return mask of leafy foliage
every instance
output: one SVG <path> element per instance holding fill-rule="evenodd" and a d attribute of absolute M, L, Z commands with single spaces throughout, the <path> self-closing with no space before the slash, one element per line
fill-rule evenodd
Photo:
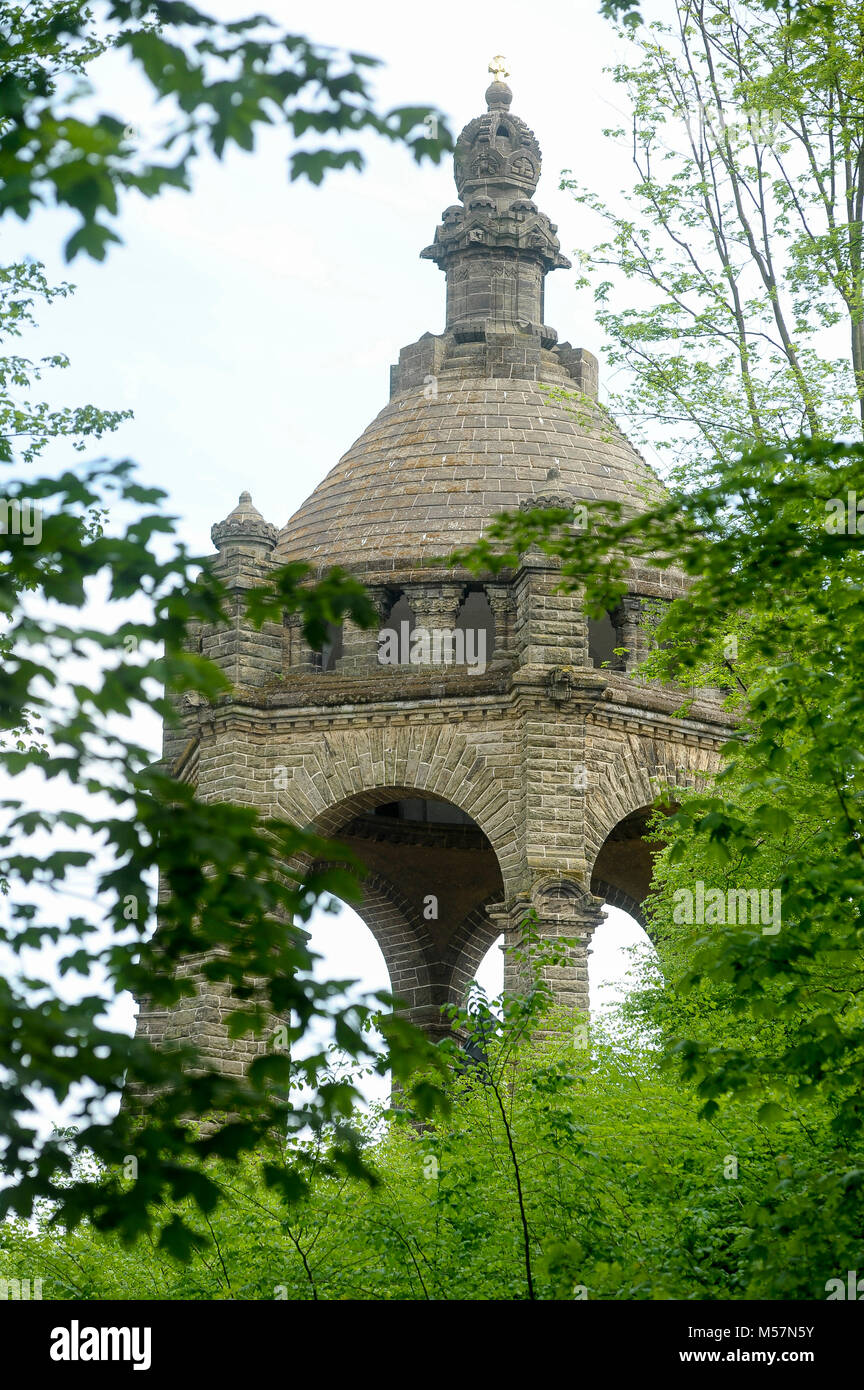
<path fill-rule="evenodd" d="M 333 1171 L 325 1136 L 275 1146 L 232 1167 L 213 1157 L 203 1169 L 222 1197 L 214 1212 L 197 1212 L 189 1195 L 168 1200 L 158 1215 L 159 1232 L 127 1244 L 86 1224 L 74 1233 L 59 1232 L 42 1219 L 33 1229 L 7 1224 L 0 1236 L 0 1272 L 4 1277 L 43 1278 L 42 1297 L 288 1300 L 489 1300 L 822 1298 L 827 1280 L 860 1259 L 860 1237 L 834 1219 L 838 1209 L 862 1219 L 860 1183 L 818 1180 L 833 1140 L 819 1112 L 767 1127 L 738 1102 L 710 1121 L 698 1119 L 698 1098 L 677 1070 L 665 1073 L 649 1038 L 618 1020 L 608 1035 L 595 1026 L 588 1041 L 566 1016 L 551 1013 L 541 991 L 518 1002 L 489 1001 L 475 991 L 471 1011 L 455 1021 L 478 1042 L 473 1064 L 453 1047 L 446 1080 L 450 1112 L 422 1124 L 410 1107 L 372 1111 L 365 1121 L 363 1155 L 374 1182 Z M 304 1149 L 309 1188 L 300 1196 L 273 1185 L 274 1174 L 298 1167 L 297 1147 Z M 782 1259 L 769 1248 L 782 1231 Z M 808 1205 L 819 1200 L 819 1230 Z M 190 1192 L 200 1174 L 187 1172 Z M 173 1232 L 187 1227 L 181 1247 Z"/>
<path fill-rule="evenodd" d="M 687 597 L 670 605 L 654 634 L 661 645 L 645 673 L 692 687 L 723 680 L 739 727 L 726 748 L 726 766 L 712 789 L 691 794 L 667 787 L 662 798 L 682 803 L 661 830 L 670 841 L 652 915 L 659 940 L 666 942 L 669 982 L 660 1011 L 667 1051 L 700 1094 L 704 1118 L 721 1117 L 731 1099 L 748 1102 L 761 1125 L 783 1120 L 808 1127 L 816 1113 L 835 1149 L 822 1168 L 779 1178 L 760 1222 L 776 1221 L 762 1248 L 766 1262 L 779 1231 L 799 1255 L 817 1235 L 805 1219 L 806 1202 L 821 1192 L 836 1211 L 836 1236 L 861 1230 L 857 1195 L 864 1087 L 864 928 L 859 907 L 864 893 L 862 746 L 864 722 L 859 673 L 864 667 L 864 628 L 861 616 L 862 538 L 855 527 L 834 528 L 832 500 L 859 496 L 864 485 L 864 447 L 805 440 L 789 448 L 752 452 L 725 469 L 718 484 L 673 495 L 664 506 L 627 516 L 620 507 L 594 507 L 587 531 L 540 512 L 500 518 L 483 543 L 457 554 L 460 562 L 483 569 L 509 565 L 532 543 L 561 562 L 563 588 L 584 590 L 588 612 L 609 610 L 626 590 L 628 564 L 634 560 L 660 568 L 674 562 L 693 579 Z M 780 890 L 783 926 L 777 931 L 735 922 L 687 929 L 674 923 L 675 890 L 702 878 L 706 885 Z"/>
<path fill-rule="evenodd" d="M 834 0 L 752 0 L 752 4 L 770 14 L 778 13 L 791 22 L 796 31 L 807 32 L 812 26 L 830 24 L 833 16 Z M 637 30 L 643 22 L 639 0 L 601 0 L 600 14 L 630 30 Z"/>
<path fill-rule="evenodd" d="M 145 1226 L 149 1205 L 183 1178 L 169 1159 L 188 1153 L 241 1152 L 273 1126 L 298 1128 L 349 1115 L 351 1090 L 330 1086 L 297 1109 L 283 1097 L 289 1074 L 315 1076 L 316 1058 L 289 1064 L 287 1050 L 316 1016 L 334 1017 L 341 1041 L 361 1056 L 375 1052 L 362 1027 L 374 1006 L 338 1005 L 339 986 L 311 979 L 312 958 L 301 926 L 322 896 L 356 894 L 346 868 L 301 872 L 288 866 L 300 860 L 345 862 L 337 847 L 295 827 L 231 805 L 202 803 L 122 731 L 148 709 L 175 719 L 172 703 L 158 688 L 216 699 L 227 689 L 222 673 L 183 646 L 190 621 L 227 622 L 227 594 L 182 546 L 166 556 L 156 549 L 172 525 L 155 507 L 162 495 L 135 482 L 129 465 L 118 464 L 31 482 L 26 493 L 44 509 L 39 544 L 6 533 L 0 604 L 8 621 L 0 714 L 3 728 L 19 728 L 26 712 L 45 731 L 43 748 L 6 748 L 0 756 L 5 773 L 82 787 L 89 797 L 83 808 L 38 809 L 7 798 L 0 871 L 10 888 L 10 921 L 0 941 L 23 960 L 55 943 L 59 981 L 73 972 L 88 981 L 101 974 L 110 995 L 127 989 L 165 1008 L 195 989 L 177 966 L 198 959 L 207 980 L 228 983 L 238 1002 L 234 1032 L 270 1036 L 271 1049 L 234 1081 L 186 1048 L 167 1053 L 104 1026 L 106 995 L 98 990 L 67 1002 L 56 979 L 18 972 L 0 985 L 0 1037 L 5 1051 L 0 1107 L 6 1141 L 4 1167 L 18 1182 L 0 1193 L 0 1207 L 27 1212 L 69 1172 L 75 1155 L 62 1139 L 35 1146 L 30 1117 L 35 1097 L 75 1100 L 89 1120 L 85 1141 L 101 1163 L 118 1163 L 129 1153 L 147 1154 L 146 1175 L 120 1198 L 107 1193 L 97 1219 L 130 1232 Z M 305 584 L 306 568 L 289 566 L 254 601 L 301 613 L 309 640 L 347 612 L 368 624 L 371 601 L 334 577 L 320 589 Z M 59 609 L 80 609 L 98 577 L 111 604 L 146 595 L 146 616 L 101 628 L 50 616 Z M 429 1052 L 421 1037 L 395 1018 L 381 1023 L 401 1079 Z M 129 1110 L 108 1121 L 102 1103 L 124 1085 L 150 1094 L 143 1131 Z M 86 534 L 81 517 L 109 502 L 136 509 L 125 529 Z M 64 884 L 83 873 L 94 884 L 88 910 L 64 921 Z M 94 1191 L 73 1183 L 62 1190 L 62 1219 L 73 1223 L 92 1206 Z M 193 1137 L 186 1120 L 213 1111 L 236 1116 L 205 1136 Z M 159 933 L 152 937 L 154 874 L 163 884 Z M 341 1160 L 356 1167 L 356 1139 L 345 1123 Z M 88 660 L 87 680 L 70 685 L 66 673 L 81 657 Z M 21 603 L 21 593 L 36 590 L 43 607 L 37 619 Z M 32 836 L 51 844 L 28 852 Z M 49 889 L 47 904 L 31 891 Z"/>
<path fill-rule="evenodd" d="M 606 133 L 631 147 L 636 179 L 625 211 L 613 211 L 571 178 L 563 182 L 607 223 L 611 237 L 583 257 L 585 283 L 593 282 L 599 320 L 609 338 L 611 363 L 626 370 L 623 385 L 611 403 L 637 435 L 671 458 L 677 478 L 716 475 L 717 465 L 743 448 L 787 442 L 803 433 L 822 438 L 859 436 L 864 405 L 864 307 L 861 253 L 864 197 L 864 86 L 862 82 L 860 6 L 832 4 L 830 25 L 815 22 L 800 32 L 783 17 L 717 0 L 679 0 L 673 25 L 653 24 L 637 44 L 638 61 L 620 64 L 612 71 L 631 107 L 630 126 Z"/>
<path fill-rule="evenodd" d="M 284 124 L 291 134 L 290 177 L 320 184 L 328 171 L 364 167 L 365 159 L 357 140 L 367 131 L 406 145 L 416 159 L 439 159 L 453 144 L 444 116 L 425 105 L 377 110 L 368 79 L 378 60 L 365 55 L 328 50 L 283 29 L 263 15 L 223 23 L 182 0 L 110 0 L 97 11 L 81 0 L 29 0 L 4 6 L 0 22 L 0 213 L 27 219 L 38 206 L 71 209 L 79 221 L 64 247 L 68 261 L 82 252 L 101 261 L 109 245 L 120 240 L 116 225 L 121 195 L 132 190 L 151 198 L 170 187 L 189 189 L 193 163 L 206 147 L 220 159 L 231 146 L 250 152 L 260 127 Z M 90 112 L 85 74 L 91 62 L 110 51 L 123 56 L 144 76 L 167 115 L 160 130 L 144 136 L 121 115 Z M 322 144 L 299 143 L 312 132 Z"/>
<path fill-rule="evenodd" d="M 6 967 L 0 990 L 0 1123 L 4 1177 L 0 1210 L 28 1215 L 49 1200 L 53 1219 L 73 1226 L 86 1217 L 129 1236 L 148 1229 L 163 1198 L 185 1196 L 210 1213 L 219 1194 L 212 1180 L 189 1169 L 189 1156 L 220 1155 L 234 1161 L 269 1133 L 330 1125 L 332 1163 L 360 1172 L 350 1084 L 319 1080 L 315 1056 L 291 1064 L 289 1048 L 318 1016 L 332 1021 L 342 1046 L 384 1068 L 366 1027 L 383 1000 L 348 1005 L 337 982 L 317 983 L 303 926 L 317 902 L 356 894 L 356 874 L 339 849 L 312 834 L 237 807 L 201 803 L 137 738 L 137 728 L 154 712 L 172 721 L 179 697 L 220 700 L 229 690 L 222 673 L 185 646 L 190 622 L 227 623 L 232 610 L 226 590 L 176 539 L 161 491 L 139 484 L 131 464 L 124 462 L 5 480 L 0 499 L 0 767 L 7 778 L 22 778 L 27 793 L 1 802 L 0 885 L 8 910 L 0 931 Z M 367 79 L 375 59 L 325 50 L 259 16 L 227 24 L 174 0 L 111 0 L 97 11 L 77 0 L 6 5 L 0 17 L 0 213 L 28 219 L 37 207 L 73 210 L 78 220 L 65 252 L 103 259 L 126 191 L 152 196 L 169 186 L 186 188 L 201 150 L 251 149 L 260 126 L 282 122 L 291 134 L 291 176 L 319 183 L 328 170 L 364 166 L 358 139 L 369 131 L 405 144 L 417 158 L 439 158 L 451 142 L 445 122 L 424 106 L 378 112 Z M 106 1010 L 118 993 L 130 989 L 165 1007 L 195 991 L 180 962 L 231 993 L 237 1005 L 229 1027 L 267 1040 L 246 1075 L 230 1078 L 190 1048 L 162 1052 L 111 1027 Z M 57 353 L 37 363 L 11 354 L 0 359 L 0 462 L 31 465 L 56 441 L 80 449 L 118 427 L 126 414 L 87 407 L 58 411 L 32 397 L 44 370 L 67 362 Z M 305 638 L 315 646 L 347 613 L 361 626 L 375 620 L 372 605 L 356 581 L 336 571 L 316 586 L 306 565 L 292 565 L 247 599 L 250 621 L 300 611 Z M 142 72 L 167 117 L 152 146 L 119 115 L 93 114 L 90 66 L 113 51 Z M 34 324 L 36 309 L 72 287 L 48 285 L 41 266 L 26 262 L 0 272 L 0 338 L 13 338 Z M 380 1022 L 394 1071 L 409 1093 L 412 1068 L 435 1061 L 423 1037 L 390 1014 Z M 99 1164 L 111 1167 L 137 1154 L 141 1173 L 127 1191 L 93 1184 L 78 1162 L 83 1143 Z M 195 1242 L 179 1214 L 160 1234 L 165 1247 L 188 1259 Z M 35 1112 L 45 1102 L 75 1123 L 47 1138 Z M 111 1120 L 110 1105 L 123 1085 L 145 1105 L 143 1120 L 131 1105 Z M 313 1087 L 300 1106 L 288 1095 L 288 1082 L 306 1076 Z M 415 1098 L 427 1110 L 439 1098 L 434 1084 L 424 1078 Z M 304 1190 L 300 1171 L 277 1175 L 285 1193 Z M 154 937 L 156 879 L 161 879 L 160 932 Z M 298 867 L 324 858 L 327 872 Z M 206 1116 L 209 1122 L 196 1134 L 188 1121 Z"/>

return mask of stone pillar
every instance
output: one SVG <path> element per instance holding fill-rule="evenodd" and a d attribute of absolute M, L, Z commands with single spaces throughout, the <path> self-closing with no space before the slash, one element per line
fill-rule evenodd
<path fill-rule="evenodd" d="M 515 587 L 511 584 L 503 583 L 489 583 L 483 587 L 493 616 L 495 627 L 495 643 L 493 653 L 493 663 L 511 662 L 516 659 L 516 640 L 515 627 L 517 611 Z"/>
<path fill-rule="evenodd" d="M 211 537 L 218 553 L 212 564 L 215 573 L 223 580 L 231 595 L 230 622 L 201 631 L 201 649 L 203 655 L 218 664 L 232 682 L 242 686 L 262 685 L 282 675 L 283 655 L 283 632 L 279 622 L 267 621 L 258 629 L 245 617 L 246 592 L 266 580 L 272 563 L 271 557 L 277 536 L 276 526 L 266 522 L 252 502 L 249 493 L 244 491 L 240 496 L 238 504 L 226 518 L 211 528 Z"/>
<path fill-rule="evenodd" d="M 526 896 L 495 916 L 505 935 L 504 990 L 512 994 L 524 993 L 531 988 L 532 975 L 529 961 L 515 958 L 531 951 L 530 938 L 532 934 L 542 943 L 560 943 L 566 957 L 560 962 L 541 966 L 541 977 L 550 988 L 555 1006 L 586 1013 L 589 1009 L 588 954 L 592 935 L 603 918 L 603 903 L 570 879 L 548 878 L 537 886 L 530 897 Z"/>
<path fill-rule="evenodd" d="M 615 612 L 611 615 L 620 635 L 620 645 L 628 649 L 623 659 L 623 669 L 631 675 L 648 654 L 650 644 L 644 624 L 643 600 L 640 596 L 631 594 L 623 597 Z"/>
<path fill-rule="evenodd" d="M 298 672 L 310 672 L 319 668 L 315 656 L 305 639 L 302 629 L 302 615 L 296 611 L 285 615 L 284 628 L 284 652 L 283 669 Z"/>
<path fill-rule="evenodd" d="M 585 666 L 587 657 L 586 627 L 581 594 L 560 592 L 560 570 L 552 557 L 530 551 L 523 555 L 516 581 L 516 592 L 518 601 L 517 640 L 520 663 L 533 666 Z M 545 498 L 537 504 L 543 506 Z"/>
<path fill-rule="evenodd" d="M 431 635 L 435 632 L 454 632 L 463 600 L 464 585 L 457 583 L 431 584 L 406 586 L 404 592 L 414 616 L 414 631 L 425 628 Z M 442 654 L 446 651 L 446 644 L 442 643 L 441 648 Z M 446 658 L 442 655 L 442 664 L 448 664 Z"/>
<path fill-rule="evenodd" d="M 465 585 L 450 582 L 446 583 L 407 586 L 404 591 L 415 617 L 415 626 L 454 628 L 462 605 Z"/>
<path fill-rule="evenodd" d="M 342 655 L 338 661 L 336 668 L 339 673 L 347 675 L 371 674 L 378 668 L 378 638 L 383 619 L 383 611 L 386 594 L 385 587 L 369 585 L 367 589 L 370 597 L 377 608 L 379 620 L 374 628 L 362 629 L 346 618 L 343 627 L 343 646 Z"/>

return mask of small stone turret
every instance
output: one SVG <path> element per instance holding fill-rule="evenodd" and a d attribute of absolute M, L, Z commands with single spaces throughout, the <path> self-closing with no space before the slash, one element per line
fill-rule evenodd
<path fill-rule="evenodd" d="M 231 591 L 231 623 L 228 627 L 202 628 L 198 635 L 201 653 L 221 666 L 233 683 L 246 686 L 259 686 L 279 675 L 282 667 L 283 629 L 279 623 L 266 623 L 258 630 L 245 620 L 245 591 L 262 583 L 271 567 L 278 531 L 276 526 L 266 520 L 254 505 L 249 491 L 242 491 L 236 506 L 225 519 L 211 527 L 211 539 L 218 552 L 212 568 Z"/>
<path fill-rule="evenodd" d="M 223 521 L 214 524 L 211 529 L 211 540 L 218 551 L 223 565 L 229 568 L 241 558 L 259 562 L 268 558 L 275 545 L 278 534 L 276 526 L 266 521 L 253 503 L 249 491 L 242 491 L 239 497 L 238 504 Z"/>

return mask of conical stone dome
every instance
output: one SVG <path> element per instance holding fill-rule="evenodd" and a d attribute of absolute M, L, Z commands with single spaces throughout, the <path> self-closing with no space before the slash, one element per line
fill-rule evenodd
<path fill-rule="evenodd" d="M 496 514 L 528 504 L 609 500 L 640 510 L 662 493 L 657 477 L 597 403 L 597 361 L 589 352 L 558 343 L 556 331 L 542 323 L 545 274 L 570 263 L 561 255 L 555 227 L 529 198 L 540 171 L 540 150 L 532 131 L 509 111 L 511 93 L 505 83 L 496 80 L 486 94 L 489 110 L 466 126 L 456 146 L 456 183 L 463 202 L 448 207 L 424 258 L 434 260 L 447 275 L 447 322 L 443 335 L 428 334 L 401 351 L 399 364 L 391 370 L 391 400 L 282 530 L 274 557 L 278 561 L 307 560 L 320 570 L 337 564 L 354 569 L 403 569 L 480 539 Z"/>

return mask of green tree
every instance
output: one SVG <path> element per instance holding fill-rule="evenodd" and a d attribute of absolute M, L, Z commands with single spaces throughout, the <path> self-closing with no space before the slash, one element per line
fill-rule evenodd
<path fill-rule="evenodd" d="M 294 1064 L 273 1040 L 274 1022 L 293 1043 L 317 1016 L 333 1019 L 341 1045 L 384 1069 L 363 1024 L 381 1000 L 347 1006 L 336 983 L 316 984 L 303 923 L 330 891 L 351 897 L 356 865 L 293 876 L 284 866 L 298 852 L 340 863 L 340 850 L 283 822 L 261 820 L 242 808 L 200 804 L 191 789 L 170 778 L 128 731 L 144 710 L 174 718 L 173 696 L 193 690 L 208 700 L 225 694 L 225 677 L 183 644 L 189 622 L 227 622 L 226 591 L 177 540 L 160 491 L 141 485 L 128 461 L 4 480 L 0 534 L 0 613 L 3 619 L 0 766 L 6 776 L 40 777 L 46 792 L 3 800 L 0 882 L 8 897 L 0 944 L 13 964 L 0 984 L 2 1211 L 29 1215 L 51 1198 L 51 1219 L 73 1225 L 87 1215 L 128 1235 L 148 1228 L 162 1199 L 189 1193 L 202 1211 L 212 1211 L 220 1190 L 188 1156 L 220 1153 L 234 1159 L 272 1131 L 334 1125 L 330 1160 L 357 1172 L 360 1141 L 350 1122 L 355 1091 L 349 1083 L 326 1080 L 299 1106 L 288 1093 L 289 1078 L 317 1082 L 320 1057 Z M 425 107 L 379 114 L 366 81 L 374 60 L 326 51 L 257 17 L 227 25 L 181 3 L 109 2 L 96 17 L 88 5 L 34 0 L 5 8 L 0 19 L 0 213 L 28 218 L 37 207 L 74 209 L 80 220 L 65 249 L 103 258 L 125 189 L 153 196 L 166 186 L 186 187 L 200 149 L 251 148 L 257 127 L 282 120 L 291 132 L 291 175 L 319 182 L 326 170 L 363 166 L 354 138 L 368 130 L 405 143 L 417 157 L 438 157 L 451 140 L 444 123 Z M 238 1005 L 231 1027 L 269 1037 L 271 1045 L 243 1078 L 226 1079 L 187 1049 L 168 1055 L 108 1027 L 106 1001 L 127 989 L 167 1006 L 190 990 L 176 975 L 178 961 L 201 956 L 208 978 L 228 982 Z M 0 406 L 3 463 L 33 464 L 53 438 L 81 445 L 115 427 L 122 417 L 87 408 L 59 412 L 29 399 L 44 365 L 66 360 L 57 355 L 40 365 L 7 356 Z M 307 565 L 294 564 L 248 598 L 253 620 L 297 610 L 313 646 L 347 614 L 363 626 L 375 617 L 361 586 L 337 571 L 315 585 Z M 85 74 L 110 48 L 126 53 L 169 114 L 152 158 L 141 152 L 122 115 L 91 114 Z M 32 315 L 34 299 L 68 291 L 48 288 L 39 266 L 9 267 L 1 281 L 0 338 L 14 336 Z M 430 1051 L 420 1035 L 390 1015 L 381 1021 L 394 1073 L 404 1081 Z M 126 1190 L 93 1184 L 76 1160 L 84 1143 L 97 1163 L 117 1169 L 134 1156 L 139 1175 Z M 42 1139 L 34 1108 L 45 1099 L 70 1106 L 74 1129 Z M 124 1086 L 152 1097 L 142 1118 L 127 1109 L 111 1122 L 104 1104 Z M 300 1151 L 292 1168 L 271 1164 L 267 1179 L 293 1198 L 304 1186 Z M 187 1258 L 191 1252 L 189 1229 L 180 1215 L 160 1230 L 161 1245 Z M 85 905 L 68 916 L 69 876 L 86 874 Z M 119 620 L 100 624 L 86 607 L 97 587 Z M 155 876 L 163 883 L 159 934 L 153 938 Z M 416 1097 L 427 1110 L 436 1098 L 434 1086 L 423 1080 Z M 220 1119 L 197 1133 L 187 1119 L 204 1114 Z M 296 142 L 311 130 L 325 142 L 311 151 Z M 71 1003 L 63 983 L 68 975 L 82 981 Z"/>
<path fill-rule="evenodd" d="M 284 124 L 290 133 L 290 175 L 319 184 L 328 171 L 364 167 L 364 154 L 355 142 L 367 131 L 404 144 L 417 159 L 439 159 L 453 141 L 442 114 L 424 105 L 378 111 L 368 78 L 380 61 L 363 54 L 338 52 L 286 31 L 262 14 L 226 23 L 181 0 L 109 0 L 97 10 L 82 0 L 29 0 L 4 6 L 0 21 L 0 213 L 27 219 L 37 207 L 72 209 L 80 221 L 66 243 L 67 260 L 82 252 L 102 260 L 110 243 L 119 241 L 116 225 L 122 193 L 133 190 L 151 198 L 167 187 L 190 188 L 193 164 L 206 148 L 220 158 L 232 145 L 249 152 L 261 126 Z M 90 113 L 88 71 L 93 61 L 111 50 L 124 56 L 148 82 L 163 114 L 161 124 L 145 139 L 122 113 Z M 311 132 L 322 141 L 311 149 L 299 143 Z"/>
<path fill-rule="evenodd" d="M 529 544 L 537 545 L 560 562 L 563 588 L 583 591 L 588 613 L 610 609 L 626 590 L 630 561 L 662 568 L 674 561 L 692 580 L 688 595 L 670 606 L 655 632 L 661 646 L 647 670 L 685 686 L 702 686 L 723 672 L 739 722 L 716 785 L 694 795 L 666 788 L 660 799 L 682 803 L 665 826 L 672 838 L 653 920 L 667 952 L 668 986 L 660 1012 L 667 1057 L 698 1090 L 704 1119 L 725 1118 L 730 1105 L 745 1104 L 757 1125 L 818 1125 L 832 1141 L 816 1165 L 783 1172 L 771 1186 L 753 1240 L 766 1267 L 775 1265 L 781 1243 L 789 1255 L 776 1287 L 800 1288 L 808 1253 L 835 1239 L 836 1247 L 860 1255 L 864 1066 L 864 929 L 860 909 L 864 889 L 862 749 L 864 717 L 860 688 L 864 641 L 861 613 L 862 537 L 856 527 L 837 529 L 833 502 L 864 492 L 864 447 L 812 441 L 751 453 L 725 465 L 718 483 L 673 494 L 665 505 L 626 517 L 617 506 L 591 507 L 587 530 L 557 513 L 501 517 L 484 542 L 457 554 L 457 560 L 485 571 L 514 564 Z M 726 919 L 688 930 L 674 917 L 675 891 L 702 878 L 708 886 L 778 890 L 782 899 L 782 924 L 766 931 L 761 921 Z M 826 1203 L 836 1223 L 829 1234 L 821 1224 Z M 730 658 L 729 632 L 741 643 Z"/>
<path fill-rule="evenodd" d="M 804 433 L 823 438 L 860 435 L 864 409 L 864 301 L 862 297 L 862 206 L 864 202 L 864 23 L 859 6 L 841 0 L 831 8 L 831 22 L 796 30 L 785 16 L 715 0 L 679 0 L 674 26 L 654 24 L 638 42 L 639 60 L 613 69 L 632 110 L 632 128 L 606 133 L 629 141 L 637 177 L 626 216 L 613 212 L 570 179 L 564 182 L 608 221 L 612 237 L 586 257 L 613 364 L 625 368 L 625 384 L 611 402 L 636 433 L 670 456 L 676 469 L 708 475 L 740 448 L 783 443 Z M 614 307 L 625 281 L 627 308 Z"/>
<path fill-rule="evenodd" d="M 778 14 L 789 21 L 795 32 L 806 32 L 811 26 L 831 24 L 834 0 L 752 0 L 753 8 L 760 8 L 769 14 Z M 639 0 L 601 0 L 600 14 L 630 30 L 636 30 L 644 23 Z"/>
<path fill-rule="evenodd" d="M 157 1231 L 180 1216 L 192 1230 L 191 1260 L 181 1263 L 147 1234 L 129 1244 L 84 1222 L 77 1232 L 60 1232 L 42 1217 L 32 1226 L 7 1224 L 0 1233 L 0 1276 L 43 1279 L 43 1298 L 154 1298 L 291 1300 L 599 1300 L 823 1297 L 826 1283 L 856 1252 L 833 1221 L 836 1204 L 823 1186 L 819 1232 L 812 1219 L 796 1224 L 811 1235 L 810 1251 L 763 1262 L 755 1236 L 768 1191 L 800 1166 L 823 1166 L 833 1147 L 826 1117 L 810 1105 L 805 1125 L 789 1120 L 768 1127 L 739 1102 L 708 1121 L 698 1118 L 699 1098 L 677 1070 L 665 1071 L 651 1038 L 618 1018 L 610 1035 L 548 1010 L 548 1000 L 540 990 L 523 1000 L 486 1001 L 478 991 L 458 1024 L 475 1032 L 474 1060 L 470 1063 L 453 1047 L 444 1081 L 451 1110 L 422 1124 L 410 1107 L 373 1110 L 362 1124 L 365 1162 L 375 1178 L 371 1184 L 331 1170 L 326 1132 L 313 1141 L 293 1140 L 307 1148 L 309 1188 L 297 1201 L 267 1187 L 265 1165 L 287 1160 L 284 1152 L 247 1156 L 239 1166 L 207 1159 L 206 1171 L 222 1192 L 218 1209 L 204 1217 L 188 1197 L 168 1201 L 157 1217 Z M 334 1057 L 332 1075 L 343 1075 Z"/>

